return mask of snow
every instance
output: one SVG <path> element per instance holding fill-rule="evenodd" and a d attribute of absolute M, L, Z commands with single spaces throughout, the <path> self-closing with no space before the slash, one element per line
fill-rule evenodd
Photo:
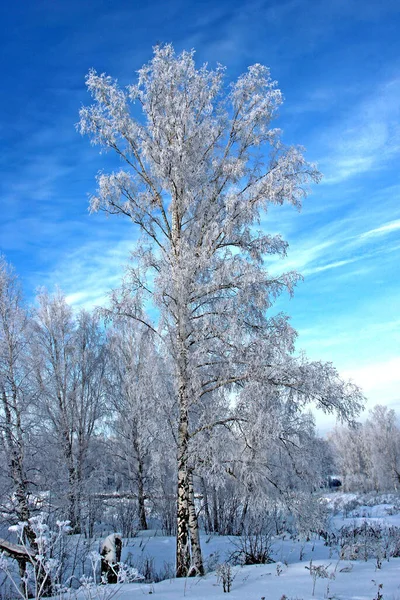
<path fill-rule="evenodd" d="M 122 586 L 118 596 L 120 600 L 132 600 L 151 594 L 162 600 L 173 600 L 184 598 L 195 600 L 216 600 L 224 597 L 230 600 L 306 600 L 314 598 L 318 600 L 372 600 L 377 597 L 379 584 L 384 599 L 394 600 L 400 597 L 400 557 L 383 560 L 379 570 L 375 558 L 365 561 L 339 560 L 337 548 L 326 546 L 323 539 L 316 538 L 306 542 L 301 539 L 291 539 L 289 535 L 278 536 L 273 545 L 273 557 L 276 562 L 266 565 L 232 566 L 233 581 L 230 596 L 224 594 L 221 582 L 216 573 L 217 564 L 226 561 L 235 548 L 233 544 L 235 537 L 208 536 L 204 534 L 201 539 L 205 562 L 214 570 L 201 578 L 176 579 L 170 578 L 158 583 L 135 583 Z M 124 543 L 122 560 L 129 558 L 136 567 L 146 560 L 151 560 L 155 572 L 173 573 L 175 538 L 160 536 L 154 531 L 140 533 L 138 537 Z M 394 502 L 372 506 L 360 505 L 346 516 L 342 512 L 332 518 L 331 525 L 333 530 L 359 522 L 378 522 L 386 526 L 400 525 L 400 514 L 391 514 L 394 509 Z M 313 579 L 309 570 L 324 565 L 329 578 L 316 578 L 313 596 Z M 334 500 L 340 498 L 342 506 L 354 498 L 347 494 L 333 495 Z M 333 499 L 327 497 L 328 504 Z M 359 514 L 357 518 L 353 512 Z"/>
<path fill-rule="evenodd" d="M 277 575 L 276 564 L 239 567 L 233 569 L 234 578 L 230 595 L 225 595 L 215 573 L 210 573 L 203 578 L 173 579 L 153 584 L 129 584 L 124 586 L 119 596 L 119 600 L 132 600 L 152 593 L 158 598 L 164 600 L 187 598 L 194 600 L 213 600 L 224 598 L 231 600 L 248 600 L 274 599 L 279 600 L 283 597 L 307 600 L 313 598 L 312 593 L 313 581 L 307 569 L 308 563 L 296 562 L 285 568 L 281 574 Z M 376 596 L 378 585 L 383 584 L 382 592 L 385 598 L 396 598 L 400 593 L 399 575 L 400 559 L 392 559 L 389 563 L 385 563 L 381 570 L 375 571 L 373 561 L 352 563 L 353 569 L 349 572 L 340 572 L 343 567 L 339 562 L 334 579 L 319 579 L 316 583 L 314 599 L 336 598 L 334 600 L 371 600 Z M 334 572 L 336 564 L 332 561 L 329 571 Z M 316 565 L 327 564 L 327 561 L 315 561 Z"/>
<path fill-rule="evenodd" d="M 221 580 L 217 573 L 218 565 L 228 560 L 235 548 L 235 537 L 202 534 L 201 541 L 207 573 L 204 577 L 185 578 L 177 579 L 173 578 L 176 542 L 174 537 L 161 535 L 155 530 L 139 532 L 135 538 L 123 539 L 122 560 L 144 573 L 145 566 L 155 579 L 164 578 L 157 583 L 138 582 L 97 587 L 98 593 L 92 592 L 89 599 L 114 600 L 134 600 L 150 595 L 162 600 L 177 600 L 184 598 L 195 600 L 215 600 L 219 599 L 240 600 L 376 600 L 380 591 L 384 600 L 398 600 L 400 596 L 400 558 L 383 559 L 379 562 L 373 557 L 367 560 L 347 560 L 339 558 L 339 547 L 325 545 L 325 540 L 317 536 L 307 541 L 302 538 L 294 538 L 287 533 L 275 537 L 272 546 L 272 557 L 276 562 L 265 565 L 231 566 L 232 586 L 229 595 L 224 594 Z M 330 531 L 337 532 L 341 527 L 367 522 L 374 526 L 377 522 L 386 527 L 400 525 L 399 496 L 375 498 L 368 498 L 338 492 L 325 497 L 328 506 L 336 512 L 330 521 Z M 78 592 L 72 591 L 69 600 L 89 600 L 82 587 Z M 328 576 L 314 579 L 312 575 L 318 567 Z M 354 508 L 349 511 L 342 510 L 350 501 Z M 114 539 L 115 533 L 103 541 L 103 545 Z M 90 545 L 99 547 L 99 540 L 92 540 Z M 69 540 L 78 542 L 79 536 L 70 536 Z"/>
<path fill-rule="evenodd" d="M 119 539 L 119 543 L 121 543 L 120 538 L 121 538 L 120 534 L 110 534 L 104 541 L 101 547 L 101 554 L 104 560 L 111 565 L 117 563 L 116 546 L 116 540 Z"/>

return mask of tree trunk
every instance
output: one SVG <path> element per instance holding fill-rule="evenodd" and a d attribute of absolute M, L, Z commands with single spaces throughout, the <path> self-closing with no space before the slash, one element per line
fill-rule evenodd
<path fill-rule="evenodd" d="M 82 504 L 84 497 L 83 480 L 84 482 L 84 468 L 86 452 L 81 442 L 77 460 L 75 472 L 75 525 L 76 533 L 82 533 Z"/>
<path fill-rule="evenodd" d="M 176 363 L 178 374 L 178 398 L 179 414 L 177 444 L 177 470 L 178 474 L 177 491 L 177 535 L 176 558 L 176 577 L 185 577 L 190 573 L 191 559 L 190 544 L 195 547 L 196 560 L 202 567 L 200 541 L 195 529 L 196 516 L 194 512 L 194 520 L 190 518 L 189 465 L 189 409 L 192 390 L 190 384 L 191 379 L 189 367 L 188 352 L 188 341 L 190 337 L 190 329 L 189 325 L 191 317 L 190 302 L 190 291 L 188 286 L 182 288 L 182 281 L 181 274 L 186 265 L 186 257 L 181 255 L 181 219 L 179 198 L 175 197 L 172 204 L 172 216 L 171 239 L 174 257 L 174 269 L 173 278 L 177 286 L 175 291 L 177 336 L 176 341 Z M 193 522 L 193 531 L 191 538 L 189 534 L 189 522 Z"/>
<path fill-rule="evenodd" d="M 203 498 L 203 503 L 205 515 L 205 524 L 206 532 L 210 534 L 213 530 L 212 522 L 211 517 L 208 500 L 208 493 L 206 483 L 204 477 L 201 477 L 200 479 Z"/>
<path fill-rule="evenodd" d="M 69 487 L 67 496 L 68 498 L 68 520 L 70 521 L 71 533 L 75 534 L 79 534 L 81 531 L 78 513 L 78 500 L 77 496 L 78 488 L 78 484 L 76 471 L 74 466 L 70 466 L 68 470 L 68 483 Z"/>
<path fill-rule="evenodd" d="M 143 468 L 143 464 L 142 460 L 139 460 L 138 465 L 138 502 L 139 522 L 139 526 L 141 530 L 147 530 L 148 528 L 146 516 L 145 505 L 144 481 Z"/>
<path fill-rule="evenodd" d="M 189 519 L 189 490 L 188 467 L 188 444 L 189 440 L 188 427 L 188 404 L 184 387 L 182 384 L 179 390 L 180 410 L 178 434 L 178 455 L 177 459 L 178 473 L 177 506 L 177 535 L 176 558 L 176 577 L 186 577 L 189 572 L 191 562 L 189 544 L 189 533 L 188 529 Z"/>
<path fill-rule="evenodd" d="M 218 507 L 218 502 L 217 493 L 215 488 L 214 486 L 212 495 L 213 503 L 213 530 L 215 533 L 219 532 L 219 528 Z"/>
<path fill-rule="evenodd" d="M 248 506 L 249 500 L 247 496 L 246 497 L 246 498 L 242 508 L 242 511 L 239 525 L 237 535 L 242 535 L 243 532 L 245 527 L 245 522 L 248 510 Z"/>
<path fill-rule="evenodd" d="M 191 544 L 192 562 L 189 574 L 191 576 L 200 575 L 204 575 L 204 569 L 200 543 L 198 520 L 195 507 L 193 480 L 193 475 L 190 471 L 189 478 L 189 527 Z"/>

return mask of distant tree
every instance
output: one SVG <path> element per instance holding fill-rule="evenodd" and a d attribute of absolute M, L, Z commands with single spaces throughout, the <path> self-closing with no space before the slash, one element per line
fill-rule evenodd
<path fill-rule="evenodd" d="M 139 70 L 138 82 L 123 90 L 108 76 L 91 71 L 86 79 L 95 104 L 80 111 L 80 131 L 92 138 L 93 143 L 116 152 L 125 164 L 125 170 L 98 176 L 98 192 L 91 202 L 91 209 L 128 217 L 142 233 L 123 285 L 112 297 L 112 310 L 144 324 L 164 341 L 174 367 L 178 413 L 176 425 L 177 451 L 177 541 L 176 574 L 182 576 L 203 572 L 196 520 L 191 500 L 193 415 L 200 404 L 219 389 L 231 389 L 251 381 L 286 390 L 292 402 L 303 406 L 312 400 L 326 412 L 336 411 L 342 418 L 353 419 L 363 399 L 356 386 L 342 382 L 332 365 L 308 360 L 293 354 L 296 334 L 285 315 L 271 316 L 270 310 L 275 298 L 284 291 L 291 293 L 299 277 L 294 271 L 275 276 L 267 270 L 267 258 L 286 255 L 287 243 L 278 235 L 271 235 L 256 229 L 268 206 L 289 203 L 298 208 L 310 182 L 320 178 L 315 166 L 306 162 L 301 148 L 284 146 L 280 139 L 281 131 L 271 126 L 283 97 L 267 68 L 257 63 L 228 88 L 224 88 L 224 69 L 219 65 L 215 71 L 195 67 L 193 51 L 176 55 L 171 45 L 155 47 L 152 61 Z M 136 119 L 129 109 L 134 102 L 142 109 L 143 119 Z M 223 426 L 225 419 L 204 422 L 203 427 Z M 155 310 L 151 313 L 145 310 L 152 301 Z"/>
<path fill-rule="evenodd" d="M 129 489 L 137 494 L 139 525 L 140 529 L 147 529 L 147 523 L 145 501 L 154 485 L 154 459 L 158 454 L 157 449 L 163 436 L 163 431 L 167 428 L 168 406 L 168 375 L 155 345 L 152 332 L 132 320 L 115 322 L 108 334 L 108 348 L 109 358 L 107 383 L 108 396 L 112 405 L 112 416 L 109 423 L 115 435 L 114 446 L 114 455 L 121 471 L 125 473 Z"/>
<path fill-rule="evenodd" d="M 37 298 L 38 305 L 34 313 L 33 337 L 32 342 L 35 348 L 36 382 L 41 401 L 41 411 L 43 418 L 43 432 L 47 429 L 48 439 L 52 440 L 63 467 L 67 473 L 66 491 L 67 503 L 67 515 L 73 531 L 79 532 L 81 528 L 81 516 L 83 487 L 88 478 L 87 461 L 91 441 L 95 433 L 95 428 L 105 412 L 104 381 L 106 355 L 103 337 L 99 324 L 98 318 L 85 312 L 81 312 L 75 317 L 61 292 L 51 295 L 46 291 L 42 291 Z M 65 489 L 61 495 L 65 496 Z"/>
<path fill-rule="evenodd" d="M 371 474 L 376 488 L 381 490 L 390 489 L 398 489 L 400 485 L 400 431 L 395 411 L 385 406 L 377 405 L 369 412 L 369 417 L 365 423 L 364 430 L 365 442 L 369 449 L 369 453 L 371 458 Z"/>
<path fill-rule="evenodd" d="M 29 354 L 27 350 L 28 342 L 29 321 L 25 310 L 22 304 L 22 296 L 18 280 L 11 266 L 7 264 L 4 258 L 0 256 L 0 391 L 1 399 L 0 422 L 0 443 L 5 456 L 5 471 L 11 486 L 8 499 L 3 497 L 3 510 L 12 509 L 14 519 L 24 521 L 31 517 L 28 498 L 29 492 L 26 458 L 26 445 L 28 440 L 26 434 L 26 428 L 29 418 L 29 413 L 34 397 L 29 376 Z M 3 487 L 3 493 L 7 488 Z"/>
<path fill-rule="evenodd" d="M 346 491 L 367 491 L 375 488 L 372 476 L 372 466 L 370 450 L 365 438 L 363 425 L 360 422 L 351 427 L 344 427 L 337 426 L 329 436 L 339 473 L 343 481 L 343 489 Z"/>
<path fill-rule="evenodd" d="M 3 457 L 1 472 L 1 515 L 11 523 L 26 522 L 24 530 L 24 541 L 35 555 L 38 550 L 36 535 L 28 520 L 32 515 L 30 497 L 33 482 L 29 472 L 29 454 L 32 450 L 29 434 L 29 430 L 33 420 L 32 409 L 35 404 L 36 396 L 31 375 L 32 371 L 29 352 L 30 326 L 28 315 L 23 305 L 21 289 L 13 268 L 0 255 L 0 447 Z M 23 556 L 18 559 L 21 577 L 25 574 L 27 560 Z M 39 573 L 41 580 L 43 582 L 43 573 Z"/>
<path fill-rule="evenodd" d="M 344 481 L 344 489 L 350 491 L 371 490 L 380 491 L 398 489 L 400 482 L 400 429 L 395 411 L 385 406 L 377 405 L 369 412 L 369 416 L 364 424 L 359 423 L 354 427 L 337 427 L 329 437 L 329 442 L 332 448 L 338 470 Z"/>

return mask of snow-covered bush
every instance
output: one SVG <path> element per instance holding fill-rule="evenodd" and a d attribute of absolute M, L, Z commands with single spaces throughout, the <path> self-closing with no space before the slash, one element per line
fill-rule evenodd
<path fill-rule="evenodd" d="M 236 549 L 230 556 L 230 560 L 237 564 L 245 565 L 264 564 L 275 562 L 271 559 L 273 536 L 273 523 L 271 519 L 265 517 L 256 519 L 251 519 L 244 527 L 241 535 L 232 542 Z"/>
<path fill-rule="evenodd" d="M 356 521 L 351 525 L 341 527 L 338 536 L 330 538 L 330 544 L 337 544 L 340 549 L 340 557 L 347 560 L 362 560 L 366 561 L 371 558 L 376 558 L 380 564 L 382 560 L 400 556 L 400 528 L 395 526 L 389 527 L 382 526 L 380 523 L 372 523 L 365 519 L 360 525 Z"/>
<path fill-rule="evenodd" d="M 65 536 L 70 530 L 68 521 L 57 521 L 57 530 L 53 531 L 49 528 L 43 513 L 29 519 L 29 523 L 21 522 L 9 528 L 11 532 L 16 532 L 19 545 L 13 547 L 26 556 L 26 564 L 24 569 L 20 569 L 20 578 L 16 577 L 16 572 L 10 559 L 3 552 L 0 556 L 0 570 L 4 573 L 18 597 L 24 600 L 32 599 L 39 600 L 46 596 L 53 595 L 57 596 L 62 600 L 76 600 L 78 594 L 83 594 L 84 600 L 108 600 L 115 595 L 121 584 L 144 580 L 137 569 L 118 561 L 115 565 L 116 582 L 119 586 L 113 586 L 105 585 L 107 581 L 107 575 L 100 575 L 100 564 L 102 557 L 98 552 L 90 552 L 88 556 L 90 563 L 90 569 L 89 574 L 83 574 L 78 580 L 78 590 L 70 586 L 75 579 L 72 575 L 66 579 L 62 580 L 62 562 L 59 558 Z M 25 532 L 28 525 L 35 535 L 35 545 L 38 551 L 34 554 L 31 547 L 27 546 Z"/>
<path fill-rule="evenodd" d="M 361 506 L 361 504 L 355 497 L 344 504 L 342 508 L 344 517 L 346 518 L 350 516 L 350 512 L 351 513 Z"/>
<path fill-rule="evenodd" d="M 224 562 L 217 567 L 217 578 L 218 582 L 221 582 L 223 589 L 223 593 L 230 593 L 233 580 L 233 575 L 232 568 L 230 564 L 226 562 Z"/>
<path fill-rule="evenodd" d="M 335 576 L 333 572 L 329 572 L 328 569 L 330 565 L 314 565 L 310 560 L 310 565 L 305 567 L 305 568 L 309 570 L 311 576 L 313 581 L 312 596 L 314 596 L 316 583 L 317 579 L 334 579 Z"/>
<path fill-rule="evenodd" d="M 137 509 L 136 502 L 130 499 L 121 498 L 114 502 L 111 518 L 112 527 L 114 531 L 120 531 L 123 537 L 128 538 L 137 536 Z"/>
<path fill-rule="evenodd" d="M 322 531 L 327 531 L 328 525 L 329 513 L 326 502 L 317 495 L 297 490 L 287 495 L 287 505 L 292 517 L 292 523 L 293 525 L 292 532 L 302 537 L 308 537 L 312 534 L 318 534 Z"/>
<path fill-rule="evenodd" d="M 20 582 L 16 576 L 14 568 L 9 558 L 3 552 L 0 557 L 0 570 L 4 572 L 14 589 L 21 598 L 33 598 L 39 600 L 44 596 L 51 594 L 59 582 L 61 567 L 61 562 L 53 556 L 54 549 L 59 545 L 64 535 L 70 529 L 68 521 L 57 521 L 57 531 L 51 531 L 46 523 L 44 514 L 40 514 L 24 522 L 20 522 L 16 525 L 10 527 L 9 531 L 16 533 L 19 546 L 14 546 L 20 553 L 19 564 Z M 35 552 L 31 546 L 27 544 L 26 537 L 27 528 L 35 534 L 34 542 Z"/>

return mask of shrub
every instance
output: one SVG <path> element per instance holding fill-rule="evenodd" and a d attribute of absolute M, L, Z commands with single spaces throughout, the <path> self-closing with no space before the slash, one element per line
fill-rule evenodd
<path fill-rule="evenodd" d="M 236 546 L 236 550 L 231 554 L 230 559 L 236 564 L 246 565 L 261 564 L 266 564 L 274 562 L 271 556 L 271 549 L 273 538 L 272 532 L 273 524 L 270 519 L 261 518 L 256 520 L 252 519 L 248 523 L 243 529 L 242 535 L 232 542 Z"/>

